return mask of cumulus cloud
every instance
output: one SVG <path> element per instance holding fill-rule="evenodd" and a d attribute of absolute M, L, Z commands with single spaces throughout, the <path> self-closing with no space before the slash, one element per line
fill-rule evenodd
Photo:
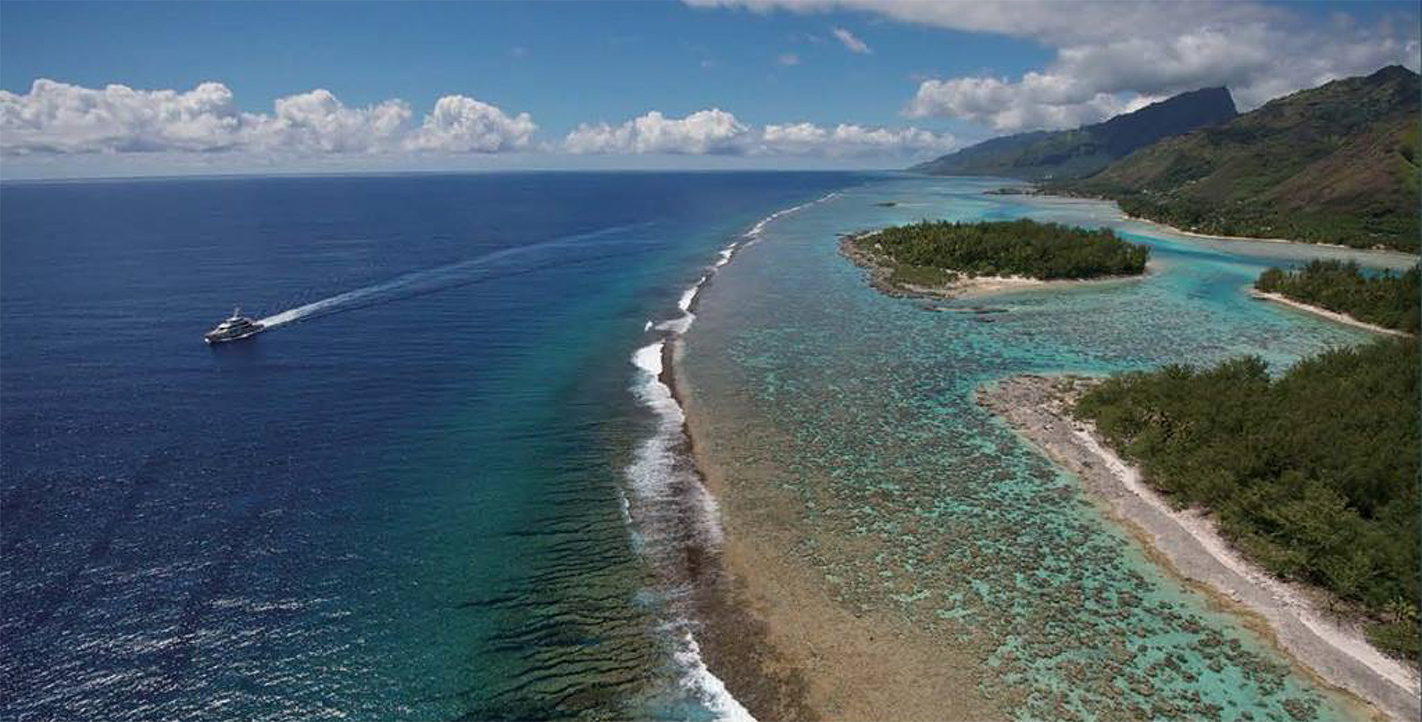
<path fill-rule="evenodd" d="M 491 153 L 526 148 L 532 134 L 538 129 L 527 112 L 511 117 L 495 106 L 461 95 L 449 95 L 439 99 L 431 113 L 426 116 L 420 129 L 408 139 L 407 146 L 414 149 L 462 153 L 471 152 Z"/>
<path fill-rule="evenodd" d="M 850 124 L 840 124 L 832 128 L 821 127 L 807 122 L 779 125 L 765 125 L 756 152 L 778 155 L 788 154 L 829 156 L 884 155 L 909 156 L 927 152 L 942 153 L 957 147 L 959 143 L 950 133 L 937 134 L 911 127 L 902 129 L 876 128 Z"/>
<path fill-rule="evenodd" d="M 872 51 L 869 46 L 847 29 L 837 27 L 832 29 L 832 33 L 849 51 L 859 54 L 871 54 Z"/>
<path fill-rule="evenodd" d="M 395 147 L 401 127 L 411 116 L 410 108 L 400 100 L 390 100 L 365 108 L 349 108 L 328 91 L 318 89 L 309 92 L 280 98 L 274 102 L 274 115 L 242 114 L 243 126 L 239 136 L 245 141 L 243 145 L 263 150 L 289 150 L 309 154 L 338 153 L 358 153 L 388 150 Z"/>
<path fill-rule="evenodd" d="M 938 116 L 957 118 L 985 125 L 1000 131 L 1071 128 L 1134 110 L 1155 101 L 1157 97 L 1134 94 L 1124 98 L 1114 94 L 1074 88 L 1060 76 L 1029 73 L 1019 82 L 989 77 L 973 77 L 924 81 L 904 112 L 911 117 Z"/>
<path fill-rule="evenodd" d="M 787 52 L 781 54 L 776 58 L 776 62 L 780 65 L 785 66 L 790 66 L 799 65 L 801 61 L 798 55 L 794 53 Z"/>
<path fill-rule="evenodd" d="M 1415 12 L 1399 12 L 1363 22 L 1343 11 L 1326 18 L 1295 12 L 1286 5 L 1240 2 L 1151 2 L 1147 1 L 1065 2 L 1054 0 L 1024 0 L 1008 3 L 937 3 L 890 0 L 687 0 L 695 4 L 811 12 L 853 10 L 873 12 L 892 19 L 943 28 L 1027 39 L 1055 49 L 1055 57 L 1044 67 L 1015 78 L 984 75 L 923 80 L 903 111 L 911 117 L 940 116 L 981 123 L 1002 131 L 1066 127 L 1099 120 L 1173 94 L 1202 87 L 1227 85 L 1242 110 L 1252 109 L 1277 96 L 1343 77 L 1366 74 L 1392 63 L 1418 69 L 1422 43 Z"/>
<path fill-rule="evenodd" d="M 205 151 L 221 150 L 238 144 L 244 121 L 234 107 L 231 90 L 219 83 L 204 83 L 185 93 L 171 90 L 137 91 L 122 85 L 110 85 L 102 89 L 90 89 L 39 78 L 24 96 L 0 90 L 0 147 L 9 152 L 119 152 L 170 149 Z"/>
<path fill-rule="evenodd" d="M 607 124 L 581 125 L 565 138 L 562 148 L 571 153 L 631 154 L 652 153 L 746 155 L 805 155 L 840 157 L 869 155 L 884 156 L 901 156 L 944 151 L 957 146 L 957 140 L 950 134 L 937 134 L 915 128 L 894 129 L 869 127 L 851 124 L 823 127 L 806 122 L 768 125 L 758 129 L 744 124 L 725 111 L 712 109 L 699 111 L 680 119 L 668 118 L 655 111 L 615 126 Z"/>
<path fill-rule="evenodd" d="M 48 153 L 100 153 L 249 151 L 303 155 L 379 153 L 403 150 L 433 150 L 453 153 L 502 151 L 526 147 L 536 127 L 526 113 L 511 118 L 498 108 L 464 96 L 442 97 L 418 129 L 410 129 L 411 109 L 401 100 L 388 100 L 366 107 L 349 107 L 325 89 L 277 98 L 270 114 L 237 111 L 231 90 L 219 82 L 203 83 L 191 90 L 136 90 L 119 84 L 93 89 L 39 78 L 25 95 L 0 90 L 0 154 L 13 155 Z"/>
<path fill-rule="evenodd" d="M 565 151 L 578 154 L 611 153 L 728 154 L 737 152 L 750 135 L 750 129 L 738 121 L 733 114 L 715 108 L 696 112 L 679 119 L 666 117 L 656 110 L 616 126 L 605 123 L 580 125 L 567 135 L 563 144 Z"/>

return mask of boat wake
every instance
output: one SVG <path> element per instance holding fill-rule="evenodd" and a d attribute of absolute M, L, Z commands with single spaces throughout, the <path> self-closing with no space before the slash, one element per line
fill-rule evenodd
<path fill-rule="evenodd" d="M 259 319 L 257 323 L 268 329 L 296 322 L 372 306 L 481 282 L 550 268 L 604 259 L 605 255 L 571 257 L 563 256 L 540 263 L 528 263 L 549 251 L 575 246 L 581 249 L 602 245 L 598 239 L 648 225 L 644 223 L 606 228 L 595 231 L 492 252 L 469 260 L 410 273 L 382 282 L 309 303 Z"/>
<path fill-rule="evenodd" d="M 674 393 L 672 360 L 681 338 L 694 323 L 696 298 L 712 277 L 742 249 L 760 239 L 766 227 L 777 219 L 839 195 L 835 193 L 769 215 L 719 252 L 717 258 L 677 300 L 675 316 L 658 321 L 648 320 L 644 330 L 654 338 L 630 357 L 637 371 L 632 391 L 656 416 L 655 431 L 639 445 L 625 473 L 630 493 L 623 503 L 636 547 L 644 554 L 657 576 L 660 595 L 668 601 L 668 618 L 662 626 L 673 646 L 680 693 L 714 713 L 719 720 L 754 721 L 752 715 L 729 692 L 722 681 L 707 668 L 694 635 L 698 626 L 690 598 L 708 572 L 706 558 L 720 547 L 722 536 L 717 507 L 691 457 L 684 412 Z"/>

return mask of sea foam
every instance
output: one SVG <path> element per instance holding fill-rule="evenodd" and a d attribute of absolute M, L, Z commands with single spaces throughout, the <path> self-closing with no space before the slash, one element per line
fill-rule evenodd
<path fill-rule="evenodd" d="M 721 249 L 712 265 L 677 299 L 675 316 L 643 326 L 655 339 L 635 351 L 630 359 L 637 371 L 631 391 L 657 418 L 654 432 L 639 444 L 625 474 L 631 494 L 625 505 L 635 548 L 647 555 L 650 565 L 659 572 L 671 618 L 664 627 L 673 643 L 682 691 L 724 720 L 753 722 L 753 717 L 729 692 L 722 681 L 707 668 L 692 630 L 697 626 L 684 600 L 695 581 L 676 565 L 683 556 L 676 551 L 690 546 L 714 549 L 723 541 L 716 502 L 690 458 L 684 411 L 664 378 L 665 363 L 696 319 L 694 308 L 699 294 L 740 249 L 760 239 L 767 225 L 780 218 L 836 196 L 834 192 L 817 200 L 780 210 L 757 222 L 736 241 Z"/>

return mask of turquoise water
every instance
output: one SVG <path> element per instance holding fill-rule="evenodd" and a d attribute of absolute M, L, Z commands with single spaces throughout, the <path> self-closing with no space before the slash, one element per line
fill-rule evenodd
<path fill-rule="evenodd" d="M 803 539 L 796 551 L 823 573 L 827 590 L 848 609 L 889 611 L 910 627 L 973 651 L 982 662 L 979 689 L 1026 719 L 1334 719 L 1350 713 L 1344 703 L 1314 686 L 1263 640 L 1155 565 L 1080 492 L 1077 483 L 1030 449 L 971 399 L 974 388 L 987 381 L 1024 372 L 1074 371 L 1097 374 L 1176 362 L 1207 363 L 1242 353 L 1259 354 L 1276 369 L 1331 346 L 1364 342 L 1369 333 L 1249 298 L 1243 291 L 1264 267 L 1347 252 L 1279 244 L 1189 240 L 1122 218 L 1114 206 L 1096 202 L 982 195 L 996 182 L 901 177 L 868 183 L 774 222 L 759 243 L 747 246 L 701 295 L 697 322 L 685 338 L 684 370 L 711 430 L 709 451 L 731 476 L 762 478 L 798 501 Z M 950 302 L 891 299 L 868 288 L 861 271 L 837 255 L 836 234 L 929 218 L 971 220 L 1020 217 L 1109 226 L 1152 248 L 1152 273 L 1142 280 Z M 1401 267 L 1407 258 L 1369 255 L 1362 262 Z M 1001 309 L 993 314 L 962 313 L 972 305 Z"/>

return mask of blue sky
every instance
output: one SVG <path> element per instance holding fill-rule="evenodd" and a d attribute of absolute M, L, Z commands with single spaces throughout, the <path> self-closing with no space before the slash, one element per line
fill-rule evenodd
<path fill-rule="evenodd" d="M 886 22 L 861 12 L 806 15 L 703 9 L 672 3 L 305 3 L 301 4 L 193 3 L 132 4 L 102 3 L 6 3 L 0 6 L 0 87 L 19 93 L 39 76 L 96 88 L 116 81 L 137 88 L 189 88 L 204 80 L 219 80 L 233 89 L 243 110 L 268 111 L 272 98 L 323 86 L 351 105 L 366 105 L 396 96 L 422 108 L 455 91 L 513 110 L 528 111 L 547 128 L 568 130 L 581 121 L 624 119 L 655 108 L 674 116 L 718 106 L 754 123 L 802 120 L 888 124 L 902 123 L 897 111 L 916 86 L 915 76 L 963 75 L 982 71 L 1017 74 L 1047 61 L 1051 52 L 1026 41 Z M 834 27 L 848 28 L 872 47 L 872 55 L 854 55 L 829 34 Z M 786 67 L 776 61 L 784 52 L 797 54 L 801 64 Z"/>
<path fill-rule="evenodd" d="M 345 168 L 656 167 L 894 167 L 996 134 L 1094 121 L 1203 84 L 1228 84 L 1244 108 L 1297 88 L 1399 62 L 1417 68 L 1417 7 L 1414 3 L 1268 4 L 1023 2 L 916 5 L 880 0 L 736 0 L 693 6 L 677 3 L 230 3 L 0 2 L 0 171 L 9 176 Z M 117 98 L 103 92 L 109 84 L 180 95 Z M 285 115 L 273 105 L 280 98 L 295 98 Z M 435 114 L 436 103 L 447 97 L 463 98 Z M 59 84 L 31 93 L 39 77 Z M 577 142 L 568 135 L 584 123 L 589 130 Z M 201 82 L 222 84 L 190 97 Z"/>

